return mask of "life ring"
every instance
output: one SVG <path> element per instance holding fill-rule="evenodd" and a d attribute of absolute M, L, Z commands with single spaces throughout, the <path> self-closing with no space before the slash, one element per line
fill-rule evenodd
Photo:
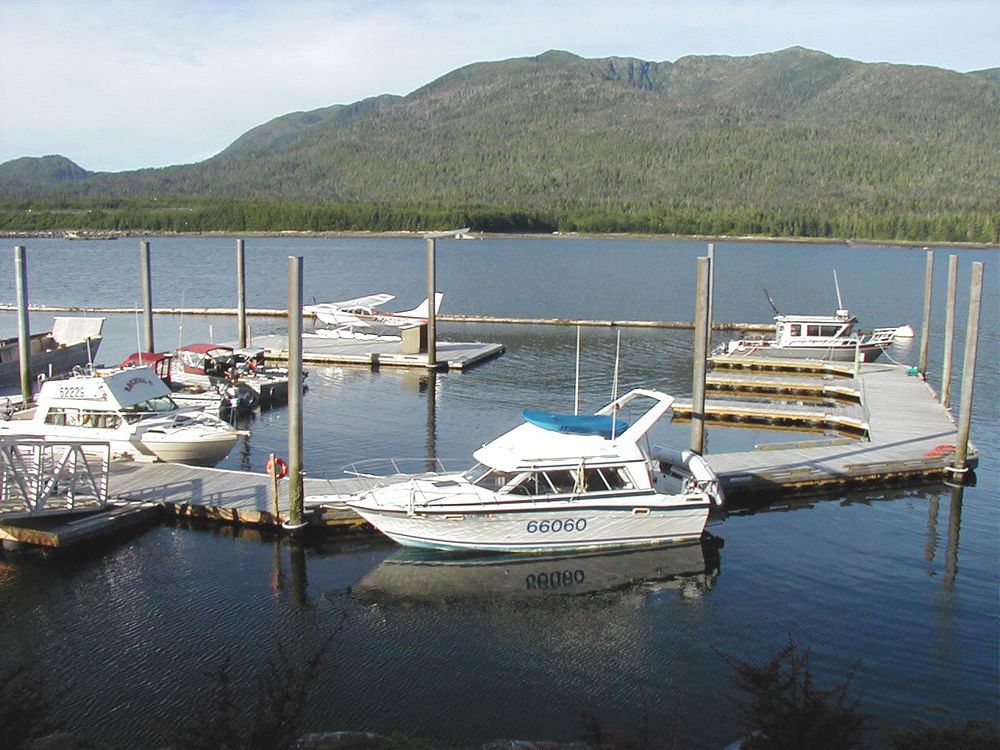
<path fill-rule="evenodd" d="M 275 457 L 276 458 L 269 458 L 266 464 L 265 469 L 268 475 L 278 478 L 285 478 L 288 474 L 288 467 L 286 463 L 283 459 Z"/>
<path fill-rule="evenodd" d="M 928 451 L 925 455 L 925 457 L 930 458 L 941 457 L 953 454 L 956 452 L 956 446 L 951 444 L 940 444 Z"/>

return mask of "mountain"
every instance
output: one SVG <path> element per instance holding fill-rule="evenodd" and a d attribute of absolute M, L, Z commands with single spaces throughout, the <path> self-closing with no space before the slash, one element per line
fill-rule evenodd
<path fill-rule="evenodd" d="M 202 163 L 111 174 L 79 171 L 73 179 L 58 179 L 52 167 L 30 170 L 23 159 L 0 165 L 0 198 L 138 199 L 155 197 L 377 206 L 383 209 L 475 207 L 540 216 L 559 228 L 640 228 L 682 232 L 692 221 L 707 232 L 738 230 L 804 234 L 854 233 L 873 221 L 893 221 L 878 231 L 916 237 L 931 236 L 934 225 L 974 225 L 974 235 L 993 234 L 1000 225 L 1000 131 L 1000 74 L 994 69 L 965 74 L 931 67 L 857 62 L 798 47 L 749 57 L 689 56 L 672 63 L 625 58 L 586 59 L 555 50 L 535 57 L 472 64 L 456 70 L 403 97 L 387 96 L 279 117 L 244 134 L 222 152 Z"/>
<path fill-rule="evenodd" d="M 57 186 L 65 183 L 84 180 L 95 174 L 82 168 L 64 156 L 49 155 L 42 157 L 23 157 L 0 164 L 0 184 L 11 187 L 17 186 L 23 189 L 39 188 L 49 186 Z"/>

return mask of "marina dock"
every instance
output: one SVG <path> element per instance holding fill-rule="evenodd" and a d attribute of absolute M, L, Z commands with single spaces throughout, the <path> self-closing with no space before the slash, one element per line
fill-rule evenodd
<path fill-rule="evenodd" d="M 761 493 L 788 494 L 833 485 L 848 487 L 878 483 L 916 481 L 947 476 L 958 434 L 957 426 L 949 411 L 939 402 L 930 386 L 905 365 L 861 364 L 859 381 L 863 406 L 868 416 L 866 428 L 868 439 L 845 445 L 840 441 L 832 445 L 801 447 L 798 443 L 785 449 L 772 445 L 765 451 L 747 451 L 707 455 L 707 460 L 719 477 L 729 497 L 738 498 Z M 827 373 L 849 369 L 835 364 L 809 366 L 813 372 Z M 969 464 L 975 467 L 978 457 L 975 448 L 970 445 Z M 802 365 L 777 361 L 775 367 L 779 369 Z"/>
<path fill-rule="evenodd" d="M 847 489 L 891 482 L 906 484 L 947 477 L 958 431 L 951 415 L 937 400 L 929 385 L 903 365 L 863 364 L 857 380 L 843 378 L 844 386 L 856 390 L 862 402 L 833 407 L 780 404 L 763 400 L 758 402 L 711 400 L 706 405 L 707 416 L 809 426 L 850 427 L 868 437 L 856 440 L 837 438 L 805 439 L 786 444 L 768 444 L 760 449 L 707 455 L 706 460 L 719 477 L 729 502 L 737 503 L 764 494 L 770 497 L 807 492 L 834 486 Z M 64 546 L 84 539 L 103 524 L 128 525 L 144 521 L 154 511 L 233 524 L 276 526 L 289 518 L 287 481 L 280 482 L 276 510 L 271 477 L 261 473 L 196 467 L 165 463 L 112 462 L 108 479 L 109 520 L 85 512 L 67 520 L 51 519 L 29 524 L 25 514 L 4 514 L 0 519 L 0 538 L 50 546 Z M 361 480 L 348 477 L 329 479 L 306 477 L 304 481 L 306 499 L 305 518 L 313 528 L 344 531 L 364 526 L 363 520 L 345 507 L 308 503 L 309 496 L 349 493 L 362 488 Z M 829 385 L 831 376 L 845 373 L 842 365 L 809 365 L 818 387 Z M 728 387 L 740 387 L 741 376 L 750 388 L 762 378 L 756 369 L 738 377 L 725 378 Z M 690 412 L 690 403 L 676 402 L 675 414 L 682 417 Z M 796 390 L 806 386 L 799 376 L 786 384 Z M 970 466 L 977 461 L 975 447 L 970 447 Z M 786 364 L 779 361 L 770 365 L 780 370 Z"/>
<path fill-rule="evenodd" d="M 380 367 L 428 367 L 427 350 L 410 352 L 404 343 L 405 339 L 393 340 L 338 338 L 325 338 L 312 336 L 303 339 L 302 356 L 305 364 L 366 366 L 374 369 Z M 501 355 L 506 350 L 502 344 L 494 343 L 437 341 L 436 348 L 438 367 L 462 371 Z M 271 361 L 288 362 L 288 340 L 286 336 L 272 335 L 254 336 L 253 342 L 255 346 L 264 348 L 266 358 Z"/>

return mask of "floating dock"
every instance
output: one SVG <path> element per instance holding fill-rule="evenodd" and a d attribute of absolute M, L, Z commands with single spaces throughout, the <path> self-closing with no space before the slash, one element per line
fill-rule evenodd
<path fill-rule="evenodd" d="M 303 337 L 302 360 L 307 364 L 368 366 L 374 369 L 380 367 L 411 367 L 428 368 L 428 356 L 426 352 L 409 353 L 405 351 L 403 340 L 380 340 L 378 336 L 370 339 L 338 338 L 325 338 L 317 336 Z M 436 347 L 437 367 L 444 369 L 462 371 L 499 356 L 506 350 L 502 344 L 492 343 L 438 341 Z M 288 337 L 276 335 L 255 335 L 253 339 L 254 346 L 264 348 L 267 360 L 288 362 Z"/>
<path fill-rule="evenodd" d="M 776 495 L 810 491 L 834 485 L 848 487 L 923 480 L 948 476 L 958 432 L 951 414 L 937 399 L 929 384 L 902 365 L 861 364 L 858 377 L 863 408 L 867 413 L 867 440 L 809 447 L 796 443 L 783 450 L 780 445 L 769 445 L 767 450 L 711 454 L 705 457 L 719 477 L 728 497 L 737 498 L 763 493 Z M 855 368 L 836 364 L 757 360 L 750 366 L 753 370 L 766 369 L 808 371 L 823 375 L 853 373 Z M 967 463 L 974 468 L 979 454 L 970 443 Z"/>
<path fill-rule="evenodd" d="M 904 366 L 863 364 L 851 389 L 857 389 L 861 404 L 843 404 L 839 408 L 793 406 L 762 402 L 754 404 L 753 420 L 813 424 L 821 411 L 841 425 L 852 419 L 868 438 L 861 440 L 830 438 L 767 445 L 758 450 L 706 455 L 707 461 L 719 477 L 729 502 L 737 502 L 763 494 L 774 497 L 832 487 L 841 488 L 926 481 L 948 476 L 958 430 L 950 413 L 938 402 L 930 386 Z M 160 463 L 112 462 L 109 473 L 107 521 L 97 514 L 80 515 L 64 523 L 22 513 L 0 515 L 0 539 L 61 547 L 99 533 L 101 525 L 137 523 L 149 513 L 166 511 L 178 516 L 249 525 L 277 525 L 289 519 L 287 481 L 280 482 L 276 508 L 271 478 L 265 474 Z M 346 507 L 307 503 L 310 496 L 350 493 L 363 487 L 357 478 L 305 478 L 305 519 L 315 528 L 348 530 L 363 526 L 364 521 Z M 808 365 L 822 384 L 834 373 L 846 374 L 840 365 Z M 736 401 L 724 407 L 732 412 L 749 409 L 748 402 Z M 976 466 L 978 454 L 970 444 L 969 465 Z M 707 402 L 706 412 L 720 409 L 719 400 Z M 786 363 L 771 360 L 768 365 L 781 369 Z M 752 371 L 748 383 L 753 384 L 760 375 Z M 683 416 L 685 404 L 679 403 L 675 412 Z M 793 388 L 804 387 L 797 379 L 788 383 Z M 801 371 L 804 364 L 792 364 Z"/>

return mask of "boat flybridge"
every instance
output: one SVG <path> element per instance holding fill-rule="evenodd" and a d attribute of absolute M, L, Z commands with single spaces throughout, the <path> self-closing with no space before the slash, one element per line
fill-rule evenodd
<path fill-rule="evenodd" d="M 227 456 L 241 433 L 222 420 L 196 409 L 179 409 L 171 397 L 171 390 L 149 367 L 143 366 L 100 374 L 80 372 L 64 379 L 53 379 L 43 382 L 34 407 L 14 414 L 0 423 L 0 436 L 107 442 L 113 454 L 134 458 L 154 458 L 158 460 L 212 466 Z"/>
<path fill-rule="evenodd" d="M 693 453 L 654 447 L 649 455 L 641 445 L 647 432 L 670 408 L 674 397 L 657 391 L 636 388 L 592 415 L 559 415 L 527 410 L 523 414 L 525 422 L 475 451 L 476 465 L 462 473 L 431 473 L 376 483 L 356 494 L 308 498 L 312 502 L 344 502 L 382 532 L 403 545 L 437 549 L 524 552 L 610 548 L 697 540 L 702 537 L 710 509 L 724 501 L 717 478 L 702 457 Z M 652 403 L 631 425 L 622 419 L 621 410 L 640 398 Z"/>

